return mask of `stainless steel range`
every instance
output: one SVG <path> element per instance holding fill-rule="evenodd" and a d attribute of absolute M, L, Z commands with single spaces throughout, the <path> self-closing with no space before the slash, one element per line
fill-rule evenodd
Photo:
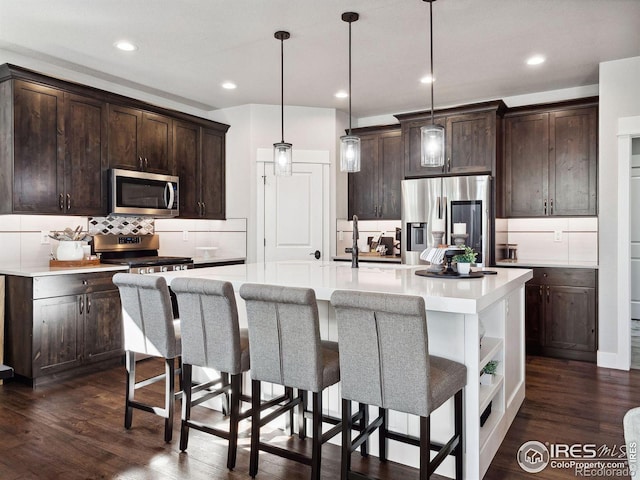
<path fill-rule="evenodd" d="M 95 254 L 100 254 L 101 263 L 112 264 L 129 265 L 129 273 L 137 273 L 141 274 L 170 271 L 185 270 L 193 268 L 193 259 L 188 257 L 158 256 L 159 244 L 159 235 L 95 235 L 93 238 Z"/>

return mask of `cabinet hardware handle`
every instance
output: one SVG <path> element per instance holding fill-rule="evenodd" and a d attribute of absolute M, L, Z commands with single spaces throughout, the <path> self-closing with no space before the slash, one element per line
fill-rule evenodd
<path fill-rule="evenodd" d="M 544 215 L 547 215 L 547 201 L 545 198 L 544 203 Z"/>
<path fill-rule="evenodd" d="M 376 205 L 374 205 L 374 216 L 377 217 L 378 213 L 378 206 Z"/>
<path fill-rule="evenodd" d="M 198 211 L 199 216 L 202 216 L 202 211 L 201 202 L 198 201 L 197 203 Z"/>
<path fill-rule="evenodd" d="M 543 288 L 542 284 L 539 288 L 539 291 L 540 297 L 543 297 Z"/>
<path fill-rule="evenodd" d="M 59 195 L 59 206 L 60 210 L 63 210 L 64 208 L 64 196 L 61 192 Z"/>
<path fill-rule="evenodd" d="M 447 169 L 449 173 L 451 170 L 451 162 L 450 157 L 448 157 L 447 162 Z"/>
<path fill-rule="evenodd" d="M 88 282 L 87 280 L 83 280 L 82 283 L 82 284 L 86 286 L 87 284 L 88 286 Z"/>
<path fill-rule="evenodd" d="M 202 216 L 205 216 L 206 212 L 206 203 L 204 202 L 202 202 Z"/>
<path fill-rule="evenodd" d="M 547 303 L 549 303 L 550 299 L 550 288 L 548 285 L 546 288 Z"/>
<path fill-rule="evenodd" d="M 79 313 L 82 314 L 83 314 L 84 306 L 84 297 L 81 296 L 79 299 Z"/>
<path fill-rule="evenodd" d="M 139 166 L 140 170 L 143 170 L 143 159 L 140 155 L 139 157 Z"/>
<path fill-rule="evenodd" d="M 378 208 L 378 217 L 381 218 L 382 218 L 382 208 L 381 204 Z"/>
<path fill-rule="evenodd" d="M 67 209 L 68 211 L 71 207 L 71 195 L 69 194 L 66 195 L 67 199 Z"/>
<path fill-rule="evenodd" d="M 144 160 L 144 169 L 147 170 L 148 168 L 148 158 L 145 157 Z"/>
<path fill-rule="evenodd" d="M 553 215 L 553 199 L 550 199 L 550 215 Z"/>
<path fill-rule="evenodd" d="M 87 314 L 89 314 L 91 309 L 91 301 L 89 297 L 87 297 L 87 311 L 86 309 Z"/>

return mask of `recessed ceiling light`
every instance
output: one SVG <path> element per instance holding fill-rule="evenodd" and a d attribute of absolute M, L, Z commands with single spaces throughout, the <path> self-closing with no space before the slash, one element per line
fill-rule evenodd
<path fill-rule="evenodd" d="M 340 99 L 349 97 L 348 96 L 348 93 L 344 91 L 340 91 L 335 94 L 336 99 L 337 98 L 341 98 Z"/>
<path fill-rule="evenodd" d="M 225 89 L 232 90 L 237 88 L 237 86 L 235 83 L 231 82 L 226 82 L 222 84 L 222 87 Z"/>
<path fill-rule="evenodd" d="M 541 64 L 545 62 L 545 57 L 544 57 L 540 55 L 535 55 L 527 59 L 526 63 L 529 65 L 537 65 Z"/>
<path fill-rule="evenodd" d="M 138 49 L 138 47 L 132 43 L 128 41 L 118 41 L 113 45 L 117 48 L 123 51 L 128 51 L 126 52 L 134 51 Z"/>
<path fill-rule="evenodd" d="M 420 79 L 420 82 L 424 84 L 429 84 L 435 81 L 435 78 L 432 78 L 431 75 L 426 75 L 426 76 Z"/>

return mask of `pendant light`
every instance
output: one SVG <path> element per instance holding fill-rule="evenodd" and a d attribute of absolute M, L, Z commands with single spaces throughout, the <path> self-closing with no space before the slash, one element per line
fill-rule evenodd
<path fill-rule="evenodd" d="M 349 99 L 349 129 L 347 135 L 340 137 L 341 146 L 340 153 L 340 167 L 343 172 L 360 172 L 360 137 L 351 134 L 351 125 L 352 119 L 351 108 L 352 104 L 351 95 L 351 24 L 359 19 L 359 14 L 352 12 L 346 12 L 342 14 L 342 20 L 349 23 L 349 89 L 348 93 Z"/>
<path fill-rule="evenodd" d="M 277 143 L 274 143 L 274 174 L 277 176 L 288 176 L 292 175 L 292 144 L 284 142 L 284 66 L 283 41 L 290 38 L 289 32 L 283 31 L 278 31 L 273 35 L 276 39 L 280 40 L 281 44 L 281 141 Z"/>
<path fill-rule="evenodd" d="M 437 0 L 422 0 L 429 3 L 430 48 L 430 65 L 431 87 L 431 124 L 421 127 L 421 166 L 426 167 L 440 167 L 444 166 L 445 142 L 445 130 L 443 126 L 435 124 L 434 119 L 434 104 L 433 85 L 434 81 L 433 68 L 433 33 L 432 10 L 433 3 Z"/>

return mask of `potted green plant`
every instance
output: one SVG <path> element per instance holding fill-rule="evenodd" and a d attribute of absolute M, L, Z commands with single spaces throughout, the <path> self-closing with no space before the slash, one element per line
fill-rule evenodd
<path fill-rule="evenodd" d="M 480 379 L 480 385 L 491 385 L 493 382 L 493 377 L 496 373 L 498 364 L 498 361 L 494 360 L 491 360 L 484 366 L 481 372 Z"/>
<path fill-rule="evenodd" d="M 453 261 L 457 262 L 457 269 L 458 273 L 464 275 L 469 274 L 470 270 L 470 264 L 476 262 L 477 254 L 472 248 L 464 245 L 464 253 L 458 254 L 453 257 Z"/>

